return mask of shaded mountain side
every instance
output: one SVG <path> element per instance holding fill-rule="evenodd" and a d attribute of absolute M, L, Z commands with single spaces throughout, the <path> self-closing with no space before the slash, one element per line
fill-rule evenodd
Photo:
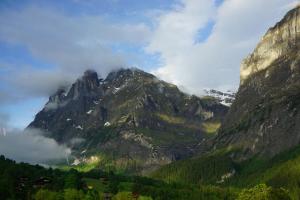
<path fill-rule="evenodd" d="M 258 154 L 265 157 L 270 158 L 281 152 L 297 146 L 300 142 L 300 54 L 299 50 L 300 46 L 300 6 L 287 13 L 282 21 L 281 21 L 267 32 L 252 54 L 245 59 L 241 67 L 241 84 L 237 93 L 236 98 L 214 142 L 214 148 L 221 148 L 231 146 L 242 150 L 233 157 L 239 160 L 244 160 Z"/>
<path fill-rule="evenodd" d="M 71 147 L 77 164 L 91 161 L 91 157 L 95 155 L 94 161 L 106 161 L 105 167 L 115 166 L 133 171 L 142 171 L 154 168 L 172 161 L 188 157 L 194 154 L 200 143 L 207 138 L 212 137 L 219 127 L 228 109 L 213 98 L 202 98 L 188 95 L 180 91 L 176 86 L 160 80 L 151 74 L 135 69 L 122 69 L 111 73 L 104 79 L 99 79 L 97 73 L 89 70 L 68 89 L 60 89 L 53 95 L 49 99 L 43 110 L 38 113 L 29 127 L 38 128 L 48 132 L 47 136 L 53 138 L 60 143 L 66 144 Z"/>

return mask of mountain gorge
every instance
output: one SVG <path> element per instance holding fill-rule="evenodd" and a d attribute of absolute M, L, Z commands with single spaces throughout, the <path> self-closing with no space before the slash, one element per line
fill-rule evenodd
<path fill-rule="evenodd" d="M 165 164 L 194 155 L 202 142 L 215 134 L 229 108 L 221 104 L 215 98 L 201 98 L 183 93 L 176 86 L 160 80 L 150 74 L 137 69 L 121 69 L 110 73 L 105 79 L 99 78 L 96 72 L 89 70 L 68 89 L 61 88 L 53 95 L 49 99 L 43 110 L 38 113 L 28 128 L 37 128 L 45 131 L 47 137 L 53 138 L 61 144 L 65 144 L 72 148 L 74 159 L 74 165 L 87 162 L 104 163 L 102 167 L 107 168 L 115 167 L 128 172 L 139 172 L 151 170 Z"/>

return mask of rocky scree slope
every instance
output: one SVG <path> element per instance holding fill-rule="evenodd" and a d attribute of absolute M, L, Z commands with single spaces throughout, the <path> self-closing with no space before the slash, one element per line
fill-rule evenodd
<path fill-rule="evenodd" d="M 50 97 L 46 105 L 37 115 L 29 127 L 42 129 L 47 132 L 47 137 L 53 138 L 60 143 L 71 147 L 75 158 L 75 164 L 98 161 L 109 158 L 111 166 L 133 172 L 142 172 L 151 170 L 159 166 L 193 155 L 204 140 L 210 137 L 215 133 L 229 108 L 219 103 L 215 98 L 203 99 L 183 93 L 174 85 L 161 81 L 151 74 L 135 69 L 122 69 L 111 73 L 104 79 L 100 79 L 95 71 L 89 70 L 68 89 L 60 89 Z"/>

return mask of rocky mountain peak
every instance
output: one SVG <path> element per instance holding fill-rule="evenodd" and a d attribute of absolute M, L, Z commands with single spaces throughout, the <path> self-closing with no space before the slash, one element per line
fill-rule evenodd
<path fill-rule="evenodd" d="M 104 92 L 103 89 L 100 85 L 100 80 L 99 80 L 97 72 L 93 70 L 88 70 L 84 72 L 83 76 L 77 79 L 71 86 L 67 87 L 60 87 L 54 94 L 49 97 L 49 101 L 47 103 L 44 108 L 46 111 L 53 110 L 64 107 L 72 101 L 84 98 L 82 101 L 86 101 L 86 99 L 91 99 L 91 100 L 103 95 Z"/>
<path fill-rule="evenodd" d="M 59 142 L 67 145 L 71 148 L 74 155 L 84 163 L 83 151 L 90 156 L 104 154 L 111 159 L 113 163 L 119 163 L 136 171 L 141 171 L 147 169 L 152 169 L 163 164 L 190 156 L 196 152 L 201 142 L 216 132 L 228 109 L 213 98 L 201 98 L 188 95 L 180 91 L 176 86 L 160 80 L 153 75 L 138 69 L 120 69 L 111 73 L 103 80 L 99 80 L 96 72 L 89 70 L 71 86 L 68 91 L 60 90 L 50 98 L 44 109 L 37 114 L 34 121 L 28 126 L 45 130 L 49 132 L 49 136 Z M 79 139 L 80 143 L 73 142 Z"/>
<path fill-rule="evenodd" d="M 82 80 L 92 83 L 92 85 L 99 86 L 99 81 L 97 72 L 93 70 L 86 70 L 84 73 L 83 78 L 82 76 Z"/>
<path fill-rule="evenodd" d="M 248 56 L 242 63 L 240 73 L 241 84 L 243 84 L 246 79 L 253 74 L 263 70 L 267 68 L 274 62 L 278 59 L 284 56 L 289 54 L 291 51 L 295 51 L 295 49 L 299 48 L 300 38 L 300 6 L 298 6 L 286 14 L 284 18 L 273 27 L 269 29 L 265 35 L 255 49 L 253 53 Z"/>
<path fill-rule="evenodd" d="M 80 97 L 81 96 L 98 96 L 98 95 L 103 93 L 103 89 L 100 86 L 100 80 L 99 80 L 97 72 L 96 72 L 92 70 L 89 70 L 85 71 L 83 76 L 80 78 L 74 83 L 72 85 L 67 95 L 69 99 L 70 98 L 75 99 Z"/>
<path fill-rule="evenodd" d="M 125 69 L 121 68 L 121 69 L 110 72 L 107 76 L 105 80 L 107 82 L 112 82 L 117 80 L 118 79 L 136 79 L 141 78 L 139 79 L 150 78 L 155 78 L 153 75 L 136 68 L 127 68 Z"/>
<path fill-rule="evenodd" d="M 97 72 L 92 70 L 86 70 L 84 73 L 84 74 L 81 78 L 77 80 L 77 84 L 80 84 L 88 90 L 92 90 L 100 86 L 98 85 L 100 84 Z"/>

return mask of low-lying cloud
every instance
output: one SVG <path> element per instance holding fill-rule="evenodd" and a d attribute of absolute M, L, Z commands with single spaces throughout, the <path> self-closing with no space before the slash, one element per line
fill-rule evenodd
<path fill-rule="evenodd" d="M 13 159 L 19 162 L 27 162 L 35 164 L 46 164 L 50 161 L 55 161 L 63 159 L 67 159 L 71 152 L 69 148 L 63 145 L 59 145 L 55 140 L 42 136 L 45 134 L 41 130 L 35 129 L 26 129 L 25 131 L 15 130 L 10 130 L 5 136 L 0 134 L 0 154 L 5 156 L 8 158 Z"/>

